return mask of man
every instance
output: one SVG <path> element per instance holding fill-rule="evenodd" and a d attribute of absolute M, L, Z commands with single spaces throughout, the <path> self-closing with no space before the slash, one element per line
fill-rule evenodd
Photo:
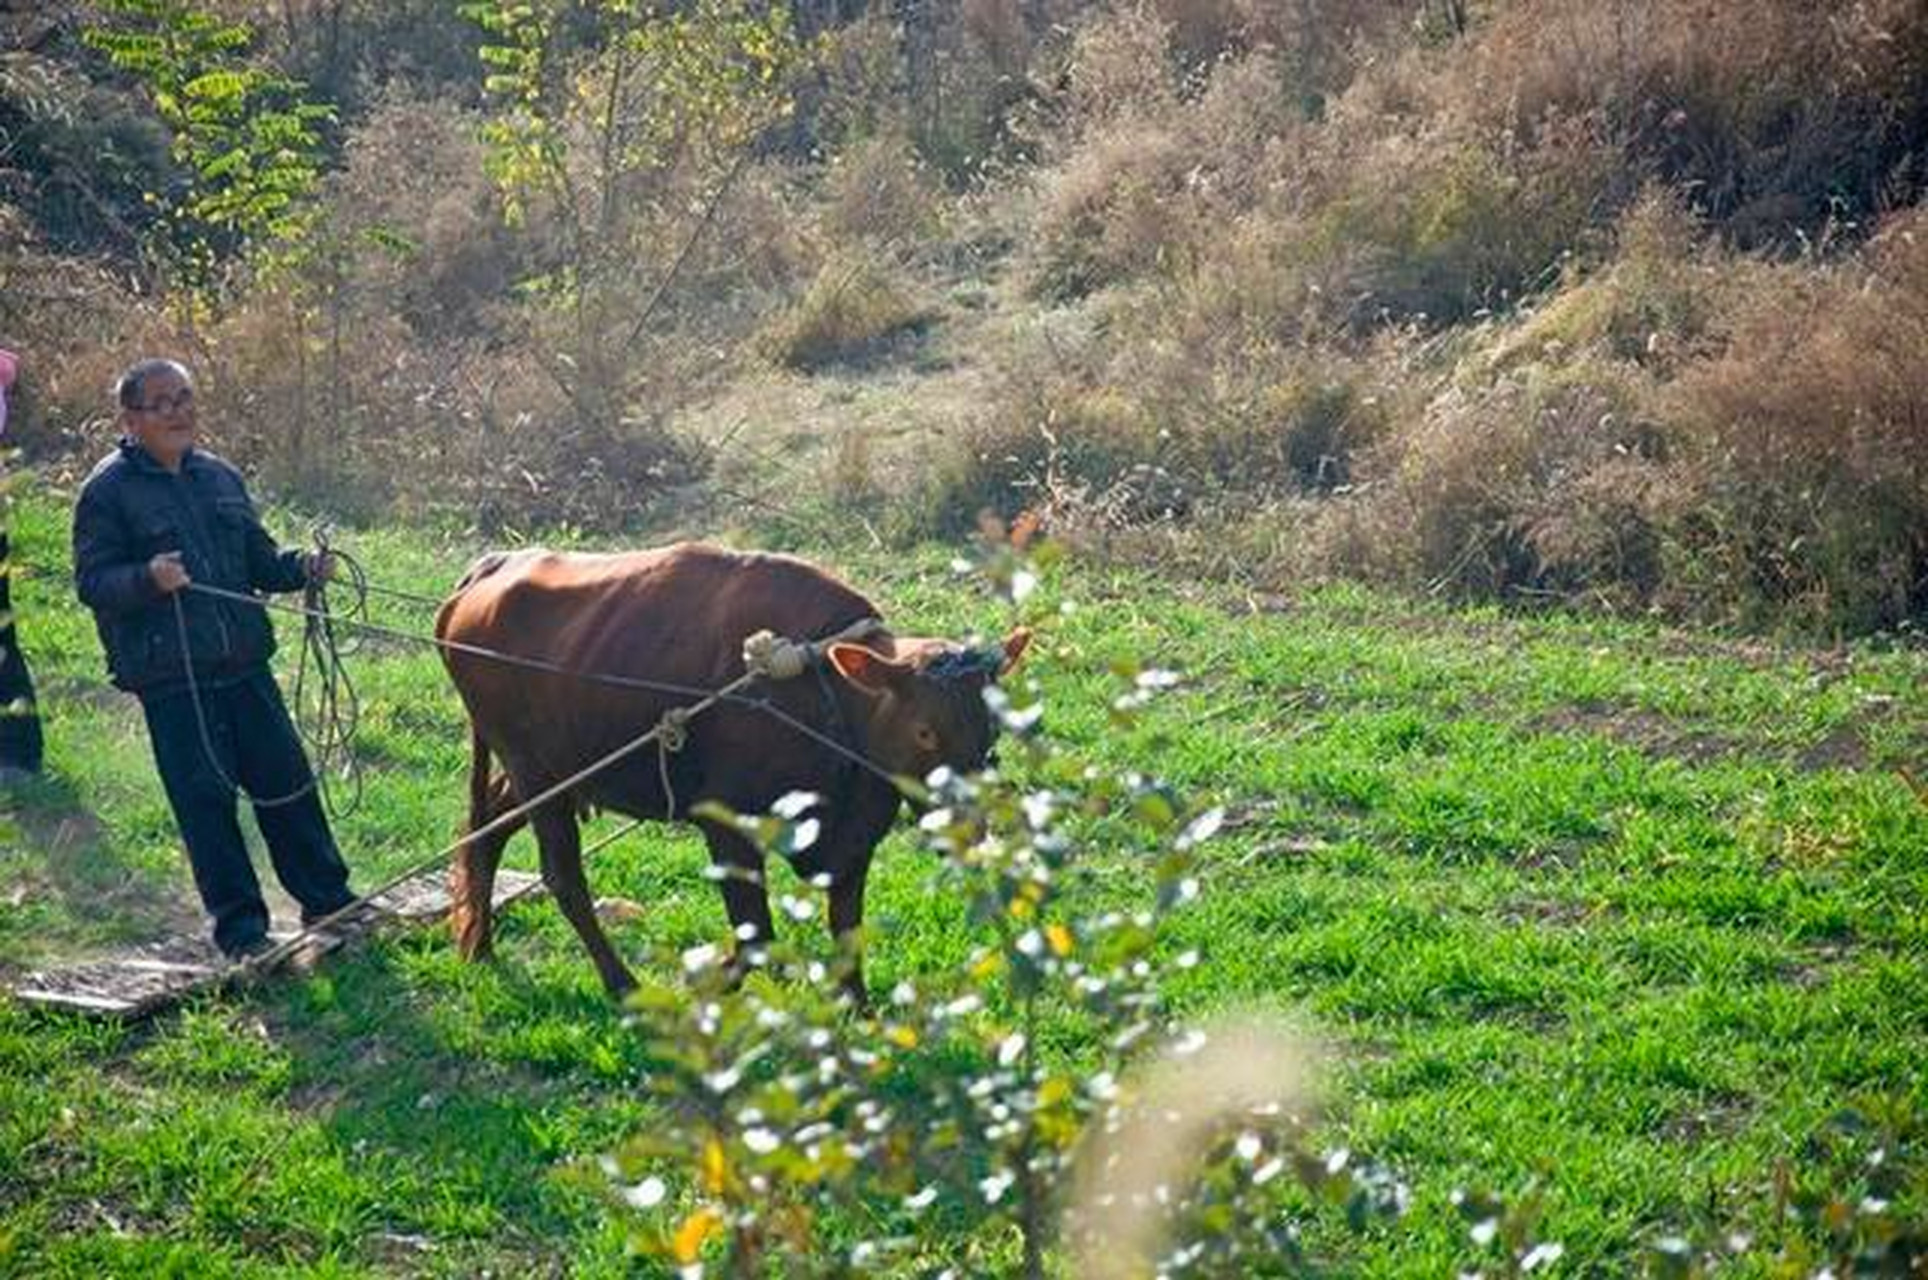
<path fill-rule="evenodd" d="M 187 850 L 217 946 L 233 959 L 266 950 L 269 916 L 237 822 L 236 786 L 248 792 L 277 876 L 302 909 L 304 925 L 353 903 L 346 867 L 330 833 L 309 765 L 267 661 L 274 649 L 273 627 L 264 607 L 191 589 L 199 584 L 241 594 L 293 591 L 332 575 L 329 558 L 281 550 L 262 526 L 236 469 L 218 457 L 197 449 L 193 384 L 187 369 L 172 360 L 148 360 L 132 365 L 116 387 L 122 440 L 82 486 L 74 517 L 74 557 L 78 596 L 93 611 L 114 683 L 140 698 L 160 776 Z"/>
<path fill-rule="evenodd" d="M 39 773 L 42 764 L 43 744 L 31 674 L 18 641 L 11 598 L 11 561 L 7 531 L 0 527 L 0 783 L 15 781 Z M 0 348 L 0 439 L 4 439 L 7 415 L 7 395 L 17 378 L 19 358 L 12 352 Z"/>

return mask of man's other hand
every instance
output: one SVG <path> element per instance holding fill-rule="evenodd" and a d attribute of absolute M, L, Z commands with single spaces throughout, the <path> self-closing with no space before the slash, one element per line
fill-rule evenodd
<path fill-rule="evenodd" d="M 307 575 L 310 582 L 316 584 L 324 584 L 332 580 L 335 575 L 337 567 L 336 557 L 330 552 L 313 552 L 308 554 L 306 561 Z"/>
<path fill-rule="evenodd" d="M 182 553 L 176 550 L 157 554 L 147 564 L 149 574 L 156 588 L 164 595 L 170 595 L 189 585 L 192 580 L 182 561 Z"/>

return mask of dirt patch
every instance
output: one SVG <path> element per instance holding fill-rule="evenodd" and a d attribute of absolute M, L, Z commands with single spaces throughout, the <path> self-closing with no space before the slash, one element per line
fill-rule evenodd
<path fill-rule="evenodd" d="M 1674 1141 L 1689 1142 L 1730 1139 L 1743 1130 L 1755 1110 L 1748 1099 L 1739 1094 L 1718 1094 L 1700 1101 L 1668 1118 L 1660 1126 L 1661 1135 Z"/>
<path fill-rule="evenodd" d="M 1528 732 L 1547 734 L 1586 734 L 1602 736 L 1648 755 L 1695 765 L 1718 761 L 1742 752 L 1746 744 L 1717 734 L 1687 729 L 1656 713 L 1638 708 L 1622 707 L 1601 703 L 1581 703 L 1555 710 L 1527 723 Z"/>
<path fill-rule="evenodd" d="M 1506 905 L 1499 912 L 1500 922 L 1513 927 L 1530 924 L 1551 928 L 1584 928 L 1610 914 L 1612 910 L 1607 904 L 1564 900 L 1538 899 L 1522 899 Z"/>
<path fill-rule="evenodd" d="M 1833 981 L 1851 962 L 1855 954 L 1865 949 L 1847 942 L 1819 943 L 1803 949 L 1801 956 L 1781 967 L 1777 975 L 1781 982 L 1805 990 L 1817 989 Z"/>

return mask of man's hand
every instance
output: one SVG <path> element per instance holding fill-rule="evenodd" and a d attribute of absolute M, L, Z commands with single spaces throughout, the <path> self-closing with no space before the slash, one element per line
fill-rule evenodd
<path fill-rule="evenodd" d="M 329 552 L 314 552 L 307 555 L 306 562 L 306 570 L 309 581 L 314 584 L 323 584 L 331 581 L 335 574 L 337 566 L 336 556 Z"/>
<path fill-rule="evenodd" d="M 165 595 L 171 595 L 190 584 L 191 579 L 182 562 L 182 553 L 177 551 L 159 553 L 149 561 L 147 566 L 150 577 L 158 590 Z"/>

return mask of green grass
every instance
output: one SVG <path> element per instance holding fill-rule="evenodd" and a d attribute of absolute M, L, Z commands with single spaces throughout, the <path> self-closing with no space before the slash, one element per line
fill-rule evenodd
<path fill-rule="evenodd" d="M 1256 1004 L 1307 1010 L 1337 1046 L 1333 1100 L 1320 1136 L 1392 1164 L 1414 1185 L 1412 1214 L 1339 1246 L 1357 1274 L 1442 1274 L 1477 1257 L 1447 1199 L 1456 1186 L 1544 1187 L 1544 1237 L 1564 1243 L 1571 1274 L 1624 1272 L 1642 1241 L 1715 1199 L 1741 1224 L 1767 1225 L 1769 1176 L 1844 1104 L 1878 1093 L 1928 1104 L 1928 809 L 1900 773 L 1928 782 L 1928 660 L 1921 652 L 1798 651 L 1634 625 L 1447 610 L 1349 589 L 1321 590 L 1261 616 L 1228 597 L 1080 568 L 1055 587 L 1078 608 L 1053 616 L 1030 661 L 1057 736 L 1100 762 L 1151 770 L 1230 807 L 1231 830 L 1208 848 L 1203 895 L 1168 942 L 1205 955 L 1172 992 L 1186 1011 Z M 507 915 L 495 965 L 460 965 L 440 930 L 392 933 L 311 975 L 225 996 L 125 1029 L 0 1003 L 0 1275 L 629 1273 L 622 1221 L 568 1171 L 649 1122 L 644 1059 L 553 906 L 538 900 Z M 9 800 L 18 832 L 0 853 L 0 967 L 17 969 L 198 922 L 134 704 L 106 690 L 96 642 L 65 581 L 65 508 L 45 493 L 15 507 L 15 543 L 30 571 L 16 591 L 48 723 L 50 779 Z M 387 878 L 447 843 L 463 809 L 464 724 L 433 656 L 380 645 L 351 660 L 365 702 L 366 798 L 337 828 L 360 885 Z M 627 952 L 723 939 L 727 925 L 695 839 L 651 828 L 598 856 L 591 882 L 645 908 L 613 932 Z M 945 971 L 973 945 L 962 905 L 924 891 L 930 867 L 900 832 L 881 850 L 870 893 L 872 986 Z M 1000 610 L 945 571 L 948 554 L 814 548 L 911 627 L 953 632 L 999 628 Z M 435 594 L 453 580 L 476 546 L 388 530 L 348 538 L 380 583 Z M 1104 661 L 1130 654 L 1190 671 L 1194 682 L 1127 733 L 1111 727 Z M 1089 891 L 1129 903 L 1145 894 L 1152 870 L 1096 827 L 1090 858 L 1106 871 Z M 1088 1053 L 1083 1025 L 1067 1014 L 1050 1031 L 1055 1052 Z M 391 604 L 382 618 L 418 630 L 427 619 Z"/>

